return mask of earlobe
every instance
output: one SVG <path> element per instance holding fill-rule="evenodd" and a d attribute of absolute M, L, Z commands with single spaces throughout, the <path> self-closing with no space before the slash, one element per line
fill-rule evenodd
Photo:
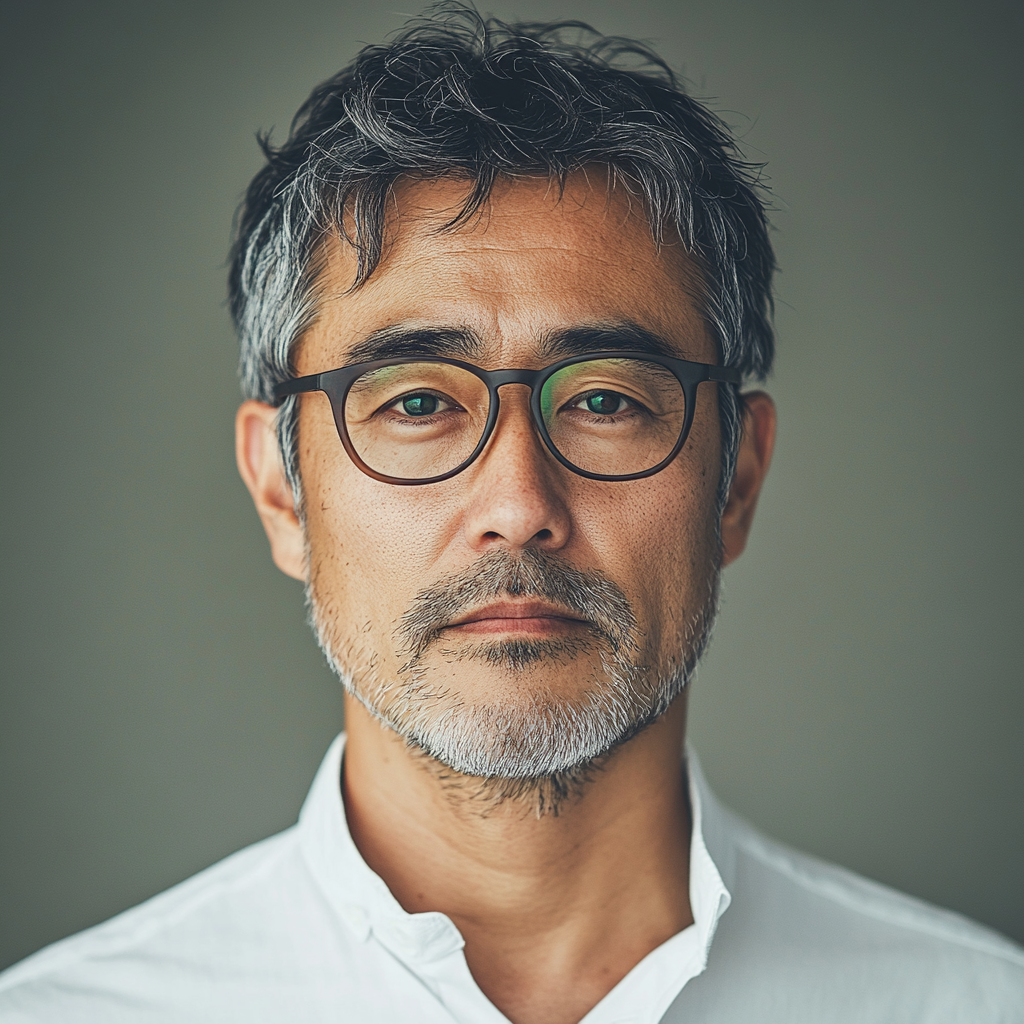
<path fill-rule="evenodd" d="M 774 446 L 776 422 L 776 412 L 773 400 L 764 392 L 756 391 L 744 394 L 743 434 L 737 458 L 736 468 L 721 522 L 722 564 L 727 565 L 740 556 L 745 548 L 752 525 L 757 503 L 770 463 Z"/>
<path fill-rule="evenodd" d="M 284 470 L 276 436 L 277 408 L 257 401 L 245 401 L 236 414 L 236 458 L 240 474 L 253 500 L 269 540 L 274 563 L 286 574 L 302 581 L 306 579 L 304 530 L 295 510 L 293 495 Z"/>

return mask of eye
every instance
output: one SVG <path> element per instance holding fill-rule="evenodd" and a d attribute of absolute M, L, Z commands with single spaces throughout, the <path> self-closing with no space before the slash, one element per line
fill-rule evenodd
<path fill-rule="evenodd" d="M 593 391 L 579 398 L 573 403 L 575 408 L 584 410 L 593 414 L 607 416 L 627 411 L 633 404 L 623 394 L 613 391 Z"/>
<path fill-rule="evenodd" d="M 404 411 L 408 414 L 414 416 L 430 415 L 436 411 L 439 404 L 438 400 L 435 396 L 427 394 L 408 396 L 402 400 L 402 406 Z"/>
<path fill-rule="evenodd" d="M 459 408 L 453 401 L 438 393 L 427 391 L 408 393 L 390 405 L 392 411 L 414 418 L 428 417 L 440 413 Z"/>

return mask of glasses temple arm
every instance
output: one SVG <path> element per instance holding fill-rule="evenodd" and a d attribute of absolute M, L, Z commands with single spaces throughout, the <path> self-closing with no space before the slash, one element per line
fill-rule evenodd
<path fill-rule="evenodd" d="M 294 378 L 276 384 L 272 392 L 276 398 L 283 399 L 290 395 L 321 390 L 320 384 L 321 374 L 315 374 L 307 376 Z"/>
<path fill-rule="evenodd" d="M 741 384 L 743 378 L 742 371 L 734 367 L 726 367 L 714 365 L 707 365 L 707 380 L 711 381 L 737 384 Z"/>

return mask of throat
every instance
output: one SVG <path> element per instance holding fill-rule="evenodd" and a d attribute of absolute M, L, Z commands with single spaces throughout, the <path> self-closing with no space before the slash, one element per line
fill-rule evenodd
<path fill-rule="evenodd" d="M 348 740 L 343 777 L 346 817 L 358 850 L 408 913 L 440 912 L 452 919 L 464 938 L 467 963 L 482 992 L 515 1024 L 575 1024 L 648 954 L 693 922 L 689 898 L 690 815 L 681 754 L 686 705 L 682 702 L 583 776 L 547 781 L 543 799 L 557 806 L 557 813 L 539 813 L 536 786 L 527 800 L 515 787 L 533 785 L 535 780 L 490 780 L 466 778 L 433 765 L 348 697 Z"/>

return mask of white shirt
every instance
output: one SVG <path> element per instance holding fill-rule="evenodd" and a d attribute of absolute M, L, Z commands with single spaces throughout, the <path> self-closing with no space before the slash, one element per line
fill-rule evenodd
<path fill-rule="evenodd" d="M 70 1024 L 230 1024 L 509 1024 L 478 988 L 467 967 L 459 929 L 442 913 L 407 914 L 363 860 L 348 833 L 339 783 L 344 738 L 337 738 L 321 765 L 295 827 L 237 853 L 191 879 L 100 926 L 50 946 L 0 975 L 0 1022 Z M 980 926 L 784 847 L 762 835 L 716 802 L 691 752 L 686 759 L 693 816 L 690 864 L 690 900 L 695 923 L 650 953 L 584 1019 L 585 1024 L 787 1024 L 1024 1022 L 1024 950 Z"/>

